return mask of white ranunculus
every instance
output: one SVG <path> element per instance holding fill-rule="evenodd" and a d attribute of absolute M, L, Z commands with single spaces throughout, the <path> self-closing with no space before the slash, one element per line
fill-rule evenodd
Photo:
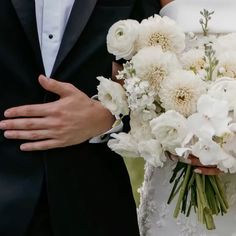
<path fill-rule="evenodd" d="M 139 143 L 138 145 L 138 149 L 140 154 L 147 162 L 156 167 L 163 167 L 164 162 L 166 161 L 166 157 L 165 156 L 164 151 L 161 145 L 158 141 L 154 139 L 149 139 L 151 140 L 146 140 Z"/>
<path fill-rule="evenodd" d="M 159 93 L 159 95 L 162 107 L 166 110 L 174 110 L 178 112 L 187 117 L 195 112 L 197 107 L 197 102 L 199 98 L 202 94 L 206 93 L 206 84 L 202 81 L 197 78 L 195 74 L 191 71 L 180 70 L 174 72 L 166 79 L 161 83 L 161 87 Z"/>
<path fill-rule="evenodd" d="M 214 98 L 219 100 L 223 100 L 227 101 L 229 105 L 229 109 L 231 110 L 235 109 L 236 103 L 235 94 L 236 96 L 236 80 L 231 78 L 225 77 L 221 77 L 223 78 L 219 79 L 213 83 L 210 87 L 207 94 Z"/>
<path fill-rule="evenodd" d="M 108 52 L 116 56 L 117 61 L 118 60 L 122 58 L 127 59 L 125 60 L 130 60 L 132 57 L 136 52 L 136 41 L 138 37 L 139 33 L 139 25 L 138 21 L 132 20 L 122 20 L 117 22 L 109 29 L 109 31 L 107 37 L 107 44 Z"/>
<path fill-rule="evenodd" d="M 115 139 L 110 139 L 108 143 L 108 146 L 111 150 L 124 157 L 136 158 L 141 156 L 140 155 L 138 149 L 138 144 L 132 135 L 126 133 L 122 133 L 116 134 L 115 133 L 110 136 L 114 138 Z"/>
<path fill-rule="evenodd" d="M 153 17 L 151 17 L 142 21 L 140 25 L 140 34 L 139 38 L 138 43 L 139 48 L 141 48 L 153 46 L 161 46 L 164 51 L 171 51 L 175 53 L 179 53 L 183 51 L 185 47 L 185 35 L 183 31 L 176 23 L 176 22 L 169 18 L 165 16 L 166 17 L 160 17 L 156 15 Z"/>
<path fill-rule="evenodd" d="M 229 119 L 228 114 L 229 107 L 227 102 L 223 100 L 214 99 L 208 95 L 203 95 L 198 99 L 197 110 L 198 112 L 188 117 L 188 128 L 190 132 L 191 132 L 199 138 L 210 140 L 213 136 L 217 136 L 220 137 L 226 134 L 226 133 L 230 133 L 229 127 L 228 125 L 230 121 L 230 117 Z"/>
<path fill-rule="evenodd" d="M 141 49 L 132 59 L 131 62 L 132 63 L 137 77 L 141 78 L 140 79 L 148 81 L 151 87 L 156 91 L 158 91 L 160 87 L 161 82 L 172 72 L 180 68 L 180 64 L 175 54 L 168 52 L 163 52 L 161 48 L 158 46 L 154 47 L 149 47 Z"/>
<path fill-rule="evenodd" d="M 150 122 L 151 129 L 153 134 L 156 138 L 158 142 L 160 142 L 163 147 L 167 150 L 173 153 L 175 153 L 175 149 L 181 146 L 188 133 L 187 126 L 187 122 L 186 118 L 177 112 L 172 110 L 171 110 L 164 113 Z"/>
<path fill-rule="evenodd" d="M 123 115 L 128 115 L 129 113 L 129 109 L 128 107 L 126 95 L 124 90 L 122 86 L 119 84 L 103 77 L 97 77 L 97 78 L 100 82 L 100 83 L 97 88 L 98 90 L 98 98 L 105 107 L 114 115 L 118 116 L 122 114 Z"/>

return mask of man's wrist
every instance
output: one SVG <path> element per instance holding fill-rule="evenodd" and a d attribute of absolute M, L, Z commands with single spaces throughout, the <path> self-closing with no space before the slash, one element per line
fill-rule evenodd
<path fill-rule="evenodd" d="M 109 110 L 108 110 L 104 107 L 102 105 L 98 100 L 98 95 L 96 95 L 91 98 L 92 99 L 101 106 L 109 113 L 111 119 L 110 119 L 107 131 L 103 132 L 102 134 L 92 138 L 89 141 L 89 143 L 103 143 L 108 141 L 111 133 L 121 132 L 123 129 L 123 122 L 121 121 L 119 116 L 113 116 L 110 112 Z"/>

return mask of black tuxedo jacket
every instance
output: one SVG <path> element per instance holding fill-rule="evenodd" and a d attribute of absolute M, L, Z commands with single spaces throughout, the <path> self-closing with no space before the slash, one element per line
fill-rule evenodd
<path fill-rule="evenodd" d="M 89 144 L 88 142 L 70 147 L 42 152 L 21 152 L 19 148 L 21 141 L 5 139 L 1 130 L 0 133 L 0 236 L 24 236 L 34 212 L 42 187 L 42 183 L 46 183 L 53 230 L 56 236 L 138 236 L 136 210 L 131 191 L 128 175 L 122 159 L 110 151 L 105 144 Z M 105 39 L 109 27 L 118 20 L 132 17 L 142 18 L 158 12 L 159 4 L 156 0 L 76 0 L 67 26 L 51 77 L 63 81 L 71 83 L 90 96 L 96 94 L 97 75 L 110 76 L 112 56 L 107 53 Z M 37 79 L 44 71 L 37 33 L 34 0 L 1 0 L 0 7 L 0 119 L 4 119 L 4 111 L 8 108 L 21 105 L 48 102 L 57 99 L 55 95 L 45 92 L 39 85 Z"/>

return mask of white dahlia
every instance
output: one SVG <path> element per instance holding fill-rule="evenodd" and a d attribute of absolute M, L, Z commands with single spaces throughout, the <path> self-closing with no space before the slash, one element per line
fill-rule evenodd
<path fill-rule="evenodd" d="M 138 43 L 138 47 L 141 48 L 160 45 L 164 51 L 171 51 L 177 53 L 179 53 L 183 51 L 185 47 L 185 35 L 184 33 L 181 29 L 176 23 L 176 22 L 166 16 L 162 18 L 156 15 L 156 16 L 143 20 L 140 25 L 140 33 Z"/>
<path fill-rule="evenodd" d="M 161 48 L 159 47 L 148 47 L 142 49 L 133 57 L 131 62 L 133 65 L 137 77 L 141 78 L 140 79 L 148 81 L 152 88 L 153 88 L 157 91 L 158 91 L 160 87 L 160 83 L 173 71 L 180 68 L 180 65 L 177 58 L 174 53 L 168 52 L 163 52 Z"/>
<path fill-rule="evenodd" d="M 187 117 L 195 112 L 197 107 L 197 102 L 199 98 L 202 94 L 206 93 L 206 86 L 204 82 L 198 79 L 193 72 L 189 71 L 180 70 L 173 73 L 166 79 L 161 83 L 161 87 L 159 93 L 160 99 L 162 106 L 165 110 L 174 110 Z"/>

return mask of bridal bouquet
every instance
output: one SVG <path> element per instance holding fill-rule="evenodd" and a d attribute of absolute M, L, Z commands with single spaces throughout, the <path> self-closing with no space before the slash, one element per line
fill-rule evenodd
<path fill-rule="evenodd" d="M 204 166 L 214 166 L 226 173 L 236 173 L 236 167 L 236 34 L 220 35 L 210 35 L 208 25 L 213 13 L 204 10 L 200 21 L 203 31 L 202 35 L 195 35 L 189 31 L 186 35 L 175 22 L 169 18 L 156 15 L 144 20 L 140 23 L 134 20 L 125 20 L 117 22 L 110 28 L 107 38 L 108 51 L 115 56 L 117 60 L 123 59 L 127 61 L 117 77 L 118 83 L 103 77 L 99 77 L 98 95 L 99 99 L 114 115 L 122 117 L 130 115 L 130 131 L 126 133 L 113 134 L 108 144 L 113 151 L 125 157 L 141 157 L 155 167 L 162 167 L 167 160 L 168 153 L 187 159 L 189 155 L 195 155 Z M 227 213 L 228 204 L 222 184 L 219 176 L 205 176 L 195 172 L 194 167 L 182 162 L 178 162 L 170 181 L 174 185 L 168 201 L 169 204 L 175 197 L 179 197 L 173 216 L 177 218 L 180 212 L 188 216 L 193 208 L 197 214 L 199 221 L 205 224 L 208 230 L 215 229 L 214 215 Z"/>

